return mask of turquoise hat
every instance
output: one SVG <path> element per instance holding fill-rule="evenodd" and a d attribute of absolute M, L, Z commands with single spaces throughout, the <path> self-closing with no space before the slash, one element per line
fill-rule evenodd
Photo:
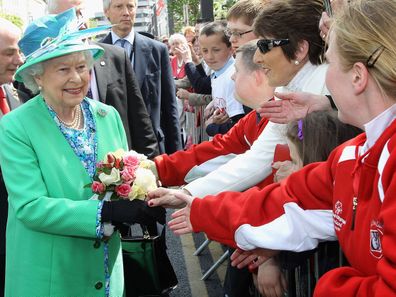
<path fill-rule="evenodd" d="M 41 42 L 48 37 L 52 38 L 56 38 L 63 27 L 72 21 L 76 20 L 76 14 L 74 8 L 67 10 L 64 12 L 57 15 L 53 14 L 47 15 L 36 20 L 30 23 L 25 30 L 23 38 L 18 42 L 19 47 L 24 55 L 28 56 L 40 47 Z"/>
<path fill-rule="evenodd" d="M 83 30 L 79 30 L 80 24 L 75 13 L 75 7 L 57 15 L 52 15 L 37 19 L 28 27 L 19 43 L 22 51 L 26 57 L 25 63 L 16 70 L 15 79 L 18 81 L 22 81 L 21 73 L 33 65 L 51 59 L 77 52 L 90 50 L 95 61 L 104 54 L 104 49 L 97 45 L 90 44 L 85 41 L 87 38 L 98 34 L 110 29 L 111 25 Z"/>

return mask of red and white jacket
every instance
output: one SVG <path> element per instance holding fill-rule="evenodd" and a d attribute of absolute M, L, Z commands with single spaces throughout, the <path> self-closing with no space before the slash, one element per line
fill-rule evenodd
<path fill-rule="evenodd" d="M 216 157 L 231 154 L 241 154 L 247 151 L 256 140 L 268 123 L 268 120 L 264 118 L 258 120 L 256 111 L 252 111 L 244 117 L 224 135 L 217 134 L 211 141 L 206 141 L 193 146 L 186 151 L 179 151 L 169 155 L 164 154 L 159 156 L 154 159 L 160 180 L 164 186 L 176 186 L 185 184 L 184 179 L 186 175 L 195 165 L 199 165 Z"/>
<path fill-rule="evenodd" d="M 335 149 L 327 161 L 308 165 L 279 184 L 273 184 L 263 189 L 256 187 L 242 193 L 227 192 L 216 196 L 208 196 L 203 199 L 194 199 L 190 217 L 194 232 L 204 231 L 211 239 L 248 250 L 258 247 L 281 250 L 301 251 L 314 248 L 319 241 L 338 238 L 341 247 L 351 267 L 341 267 L 328 272 L 318 282 L 314 296 L 396 296 L 396 131 L 395 108 L 393 107 L 390 114 L 392 119 L 373 144 L 366 152 L 362 153 L 367 146 L 365 134 L 360 135 Z"/>

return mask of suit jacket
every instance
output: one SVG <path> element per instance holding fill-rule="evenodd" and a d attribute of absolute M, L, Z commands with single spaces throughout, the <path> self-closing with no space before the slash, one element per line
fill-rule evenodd
<path fill-rule="evenodd" d="M 7 193 L 3 179 L 1 169 L 0 170 L 0 255 L 5 253 L 5 232 L 8 212 Z M 25 98 L 26 94 L 18 91 L 10 85 L 4 85 L 5 94 L 10 108 L 12 110 L 19 106 Z M 3 116 L 0 110 L 0 121 Z M 0 294 L 1 296 L 1 291 Z"/>
<path fill-rule="evenodd" d="M 116 46 L 98 43 L 98 45 L 105 49 L 105 54 L 94 63 L 93 71 L 94 69 L 99 95 L 100 101 L 112 106 L 119 112 L 125 128 L 129 145 L 130 148 L 151 158 L 155 157 L 159 152 L 156 137 L 149 116 L 136 80 L 136 77 L 134 73 L 124 50 Z"/>
<path fill-rule="evenodd" d="M 134 69 L 142 95 L 148 111 L 150 115 L 154 130 L 156 134 L 160 149 L 160 153 L 172 153 L 182 148 L 178 115 L 177 104 L 175 94 L 175 87 L 170 65 L 169 56 L 166 46 L 159 42 L 151 39 L 138 33 L 135 33 L 134 46 Z M 101 42 L 113 45 L 111 34 L 108 34 Z"/>
<path fill-rule="evenodd" d="M 88 200 L 92 195 L 91 189 L 83 186 L 91 182 L 89 175 L 49 113 L 46 105 L 41 96 L 36 96 L 13 112 L 5 116 L 0 123 L 0 160 L 9 196 L 9 213 L 7 227 L 6 283 L 5 296 L 17 296 L 21 297 L 38 296 L 48 297 L 63 296 L 104 296 L 105 279 L 104 262 L 104 243 L 95 244 L 98 206 L 99 201 Z M 100 161 L 107 152 L 120 148 L 127 149 L 127 142 L 122 122 L 116 110 L 112 107 L 93 100 L 89 101 L 96 125 L 97 149 L 97 157 Z M 111 275 L 110 296 L 123 296 L 123 269 L 119 235 L 115 232 L 108 242 L 109 254 L 109 267 Z"/>

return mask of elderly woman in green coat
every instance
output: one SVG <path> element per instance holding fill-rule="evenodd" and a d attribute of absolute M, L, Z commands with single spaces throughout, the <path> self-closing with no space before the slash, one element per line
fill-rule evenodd
<path fill-rule="evenodd" d="M 16 110 L 3 117 L 0 123 L 0 162 L 9 196 L 9 212 L 6 237 L 6 280 L 5 297 L 66 297 L 123 296 L 124 290 L 122 259 L 119 236 L 117 231 L 104 241 L 103 224 L 111 221 L 115 226 L 125 223 L 147 223 L 158 218 L 164 209 L 150 210 L 143 201 L 122 200 L 107 202 L 89 199 L 93 194 L 90 188 L 83 187 L 92 182 L 96 162 L 103 159 L 106 153 L 120 148 L 127 150 L 127 142 L 120 116 L 114 108 L 84 97 L 89 89 L 90 69 L 94 60 L 103 55 L 103 49 L 95 45 L 90 45 L 80 39 L 77 34 L 64 35 L 44 45 L 28 57 L 24 65 L 17 70 L 16 79 L 24 82 L 27 87 L 39 94 Z"/>

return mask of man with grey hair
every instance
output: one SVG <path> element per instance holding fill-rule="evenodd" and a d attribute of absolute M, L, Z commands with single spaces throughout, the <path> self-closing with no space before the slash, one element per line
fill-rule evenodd
<path fill-rule="evenodd" d="M 180 130 L 175 92 L 175 86 L 172 75 L 167 47 L 162 43 L 142 35 L 134 31 L 134 26 L 137 7 L 137 0 L 103 0 L 103 4 L 104 12 L 109 21 L 113 24 L 112 31 L 101 41 L 105 43 L 117 45 L 124 48 L 134 68 L 142 95 L 150 115 L 160 148 L 160 153 L 172 153 L 182 148 Z"/>
<path fill-rule="evenodd" d="M 18 45 L 21 33 L 21 30 L 16 26 L 7 20 L 0 18 L 0 119 L 8 112 L 20 105 L 21 102 L 19 98 L 22 94 L 15 90 L 11 84 L 14 78 L 14 75 L 17 69 L 23 62 Z M 5 271 L 5 231 L 8 212 L 7 193 L 0 168 L 0 296 L 2 296 L 4 291 Z"/>
<path fill-rule="evenodd" d="M 117 47 L 101 43 L 96 43 L 100 46 L 105 49 L 104 55 L 94 63 L 93 71 L 91 73 L 91 86 L 88 96 L 112 106 L 119 112 L 124 126 L 128 141 L 129 148 L 146 155 L 150 158 L 155 157 L 159 153 L 157 140 L 145 105 L 137 83 L 136 77 L 133 71 L 125 52 Z M 48 11 L 52 14 L 58 14 L 75 6 L 78 19 L 83 17 L 82 9 L 84 4 L 84 0 L 48 0 Z"/>

